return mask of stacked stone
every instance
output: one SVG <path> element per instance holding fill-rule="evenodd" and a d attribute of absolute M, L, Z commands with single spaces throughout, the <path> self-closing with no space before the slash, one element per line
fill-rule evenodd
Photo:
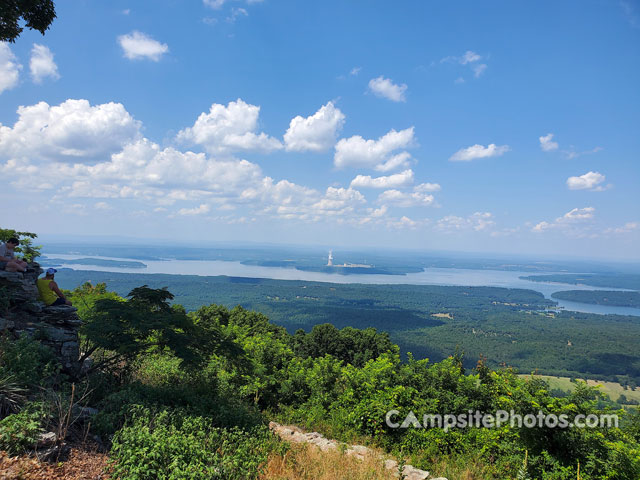
<path fill-rule="evenodd" d="M 44 345 L 48 346 L 59 359 L 65 370 L 74 371 L 78 368 L 79 350 L 78 331 L 82 323 L 75 307 L 65 306 L 47 307 L 44 303 L 39 301 L 36 281 L 42 270 L 37 263 L 31 263 L 25 273 L 0 271 L 0 331 L 6 331 L 15 338 L 25 334 L 39 338 Z"/>
<path fill-rule="evenodd" d="M 317 432 L 312 432 L 306 433 L 296 426 L 285 426 L 275 422 L 269 422 L 269 429 L 283 440 L 292 443 L 304 443 L 313 445 L 322 451 L 339 450 L 342 446 L 345 455 L 352 456 L 359 460 L 363 460 L 368 456 L 375 456 L 376 452 L 366 446 L 358 445 L 344 445 L 339 442 L 325 438 L 324 436 Z M 385 469 L 393 473 L 395 477 L 401 477 L 405 480 L 448 480 L 443 477 L 433 478 L 428 471 L 418 469 L 410 465 L 404 465 L 400 474 L 399 465 L 396 460 L 379 456 L 379 458 L 384 464 Z"/>

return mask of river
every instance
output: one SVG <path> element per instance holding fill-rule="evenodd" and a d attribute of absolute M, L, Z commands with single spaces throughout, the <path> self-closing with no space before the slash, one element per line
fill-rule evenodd
<path fill-rule="evenodd" d="M 533 274 L 529 272 L 480 269 L 428 268 L 422 272 L 403 275 L 379 275 L 357 274 L 344 275 L 319 272 L 307 272 L 291 268 L 244 265 L 236 261 L 178 260 L 149 261 L 145 259 L 146 268 L 120 268 L 88 265 L 62 264 L 63 268 L 136 274 L 171 274 L 213 276 L 224 275 L 228 276 L 311 281 L 338 283 L 382 284 L 412 284 L 466 286 L 487 286 L 528 289 L 540 292 L 547 298 L 551 298 L 552 293 L 562 290 L 620 290 L 611 288 L 603 288 L 580 285 L 535 282 L 518 278 Z M 601 314 L 615 314 L 640 316 L 640 308 L 596 305 L 554 299 L 564 310 Z M 83 255 L 51 254 L 52 258 L 71 260 L 88 257 Z M 107 260 L 118 260 L 135 261 L 135 259 L 91 256 Z"/>

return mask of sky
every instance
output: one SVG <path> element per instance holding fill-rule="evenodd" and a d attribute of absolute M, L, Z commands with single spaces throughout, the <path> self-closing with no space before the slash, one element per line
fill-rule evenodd
<path fill-rule="evenodd" d="M 229 241 L 553 255 L 639 260 L 640 252 L 640 0 L 492 1 L 409 1 L 189 0 L 121 1 L 69 0 L 56 3 L 57 18 L 45 35 L 26 29 L 16 42 L 0 44 L 0 226 L 59 236 L 101 235 L 201 242 Z"/>

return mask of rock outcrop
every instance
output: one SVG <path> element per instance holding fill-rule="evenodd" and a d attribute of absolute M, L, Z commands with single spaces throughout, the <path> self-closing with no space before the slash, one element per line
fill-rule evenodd
<path fill-rule="evenodd" d="M 49 347 L 60 361 L 64 369 L 69 372 L 75 372 L 79 367 L 78 363 L 79 355 L 78 331 L 82 323 L 75 307 L 66 306 L 48 307 L 38 300 L 36 281 L 42 270 L 37 263 L 31 263 L 26 273 L 0 271 L 0 332 L 7 332 L 16 338 L 25 335 L 33 336 Z"/>
<path fill-rule="evenodd" d="M 275 422 L 269 422 L 269 428 L 284 441 L 296 443 L 306 443 L 314 446 L 323 451 L 336 450 L 342 447 L 345 454 L 356 458 L 362 460 L 367 456 L 377 455 L 374 451 L 368 447 L 360 445 L 345 445 L 333 440 L 328 439 L 317 432 L 306 433 L 297 427 L 293 426 L 285 426 Z M 448 480 L 443 477 L 433 478 L 429 472 L 405 464 L 402 469 L 402 478 L 406 480 Z M 380 455 L 380 461 L 383 461 L 385 468 L 391 472 L 394 472 L 395 476 L 400 477 L 399 466 L 397 460 L 386 458 Z"/>

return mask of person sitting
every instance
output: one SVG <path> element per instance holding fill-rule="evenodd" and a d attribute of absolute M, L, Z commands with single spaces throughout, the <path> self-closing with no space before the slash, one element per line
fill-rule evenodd
<path fill-rule="evenodd" d="M 57 270 L 53 268 L 46 269 L 45 277 L 38 279 L 36 283 L 38 289 L 40 300 L 44 302 L 48 306 L 73 305 L 69 300 L 68 301 L 54 280 L 54 276 Z"/>
<path fill-rule="evenodd" d="M 19 240 L 16 238 L 10 238 L 7 242 L 0 244 L 0 270 L 4 269 L 9 272 L 25 272 L 27 268 L 27 263 L 24 261 L 15 257 L 14 251 L 15 247 L 19 245 Z"/>

